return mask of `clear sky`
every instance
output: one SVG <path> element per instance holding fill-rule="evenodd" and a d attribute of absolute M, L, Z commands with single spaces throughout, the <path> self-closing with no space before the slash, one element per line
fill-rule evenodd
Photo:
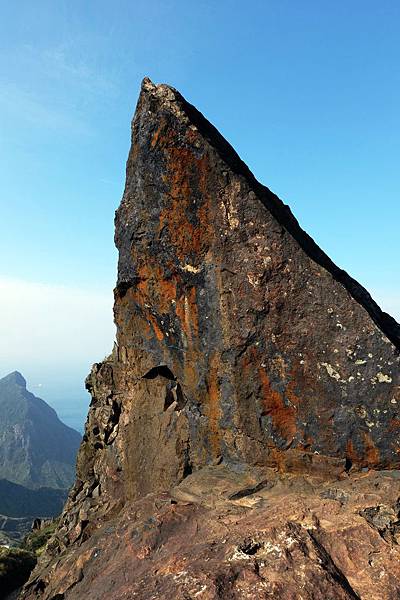
<path fill-rule="evenodd" d="M 117 258 L 113 244 L 113 215 L 123 191 L 125 164 L 130 142 L 130 122 L 143 76 L 175 86 L 221 130 L 259 179 L 290 205 L 302 225 L 337 263 L 366 285 L 384 309 L 400 319 L 399 247 L 400 151 L 400 3 L 396 0 L 266 0 L 262 1 L 100 0 L 21 0 L 0 2 L 0 377 L 17 368 L 24 373 L 32 390 L 54 406 L 67 423 L 81 427 L 89 403 L 82 384 L 92 362 L 99 361 L 111 350 L 114 333 L 111 308 Z"/>

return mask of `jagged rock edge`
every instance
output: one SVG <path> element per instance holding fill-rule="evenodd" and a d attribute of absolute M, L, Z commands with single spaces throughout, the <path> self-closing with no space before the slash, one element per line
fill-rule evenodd
<path fill-rule="evenodd" d="M 267 187 L 259 182 L 246 164 L 231 145 L 216 128 L 196 107 L 191 104 L 173 87 L 163 84 L 162 87 L 171 91 L 179 108 L 187 117 L 190 122 L 195 125 L 201 134 L 233 172 L 245 179 L 249 186 L 282 227 L 290 234 L 311 259 L 329 272 L 368 313 L 378 327 L 400 352 L 400 324 L 390 315 L 382 310 L 365 288 L 345 271 L 335 264 L 306 231 L 302 229 L 290 208 L 275 194 Z M 160 88 L 152 83 L 149 79 L 145 78 L 142 83 L 142 89 L 149 93 Z"/>

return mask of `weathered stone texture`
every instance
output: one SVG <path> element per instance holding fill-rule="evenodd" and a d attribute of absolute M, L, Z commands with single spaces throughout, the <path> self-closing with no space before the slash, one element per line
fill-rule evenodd
<path fill-rule="evenodd" d="M 106 558 L 114 545 L 104 540 L 107 519 L 120 531 L 127 532 L 122 519 L 142 519 L 129 513 L 136 500 L 147 494 L 159 494 L 200 471 L 218 465 L 233 472 L 273 467 L 281 472 L 309 473 L 312 477 L 345 478 L 350 469 L 393 469 L 399 467 L 399 325 L 378 307 L 363 288 L 332 263 L 299 226 L 290 211 L 275 195 L 258 183 L 221 135 L 172 88 L 144 80 L 133 124 L 125 192 L 116 216 L 116 242 L 119 252 L 118 280 L 115 292 L 116 345 L 110 358 L 94 367 L 87 384 L 93 398 L 78 462 L 78 479 L 66 507 L 60 528 L 42 563 L 24 597 L 51 598 L 63 588 L 67 599 L 89 597 L 85 583 L 68 590 L 64 574 L 92 559 L 99 543 Z M 281 525 L 298 550 L 277 568 L 276 583 L 270 581 L 258 597 L 246 595 L 259 578 L 260 566 L 248 569 L 229 567 L 205 598 L 268 598 L 279 592 L 281 598 L 359 598 L 343 575 L 336 573 L 334 554 L 342 552 L 342 542 L 334 542 L 331 533 L 302 529 L 300 513 L 294 519 L 285 511 Z M 146 592 L 130 578 L 125 587 L 95 598 L 192 598 L 174 570 L 176 597 L 162 590 L 159 565 L 153 578 L 146 570 Z M 354 529 L 346 529 L 348 547 L 339 561 L 349 564 L 353 536 L 362 536 L 372 554 L 380 534 L 371 532 L 370 520 L 359 516 Z M 175 516 L 161 517 L 162 539 L 173 548 Z M 302 577 L 315 583 L 314 595 L 292 596 Z M 292 588 L 284 596 L 281 569 L 287 573 L 299 559 L 301 566 L 290 575 Z M 263 514 L 272 529 L 262 544 L 276 544 L 272 510 Z M 361 596 L 387 599 L 396 587 L 389 573 L 385 595 Z M 130 532 L 123 544 L 137 554 L 135 532 Z M 214 527 L 219 514 L 208 512 L 205 527 Z M 181 536 L 188 537 L 196 517 L 190 516 Z M 155 550 L 151 543 L 136 559 L 142 561 Z M 252 512 L 248 526 L 257 531 L 259 520 Z M 134 572 L 139 579 L 144 563 L 135 563 Z M 186 508 L 167 509 L 184 518 Z M 90 566 L 91 578 L 101 574 Z M 204 545 L 203 559 L 212 547 Z M 337 533 L 340 517 L 332 530 Z M 385 567 L 392 569 L 391 557 Z"/>
<path fill-rule="evenodd" d="M 126 505 L 116 518 L 96 529 L 88 540 L 73 545 L 68 552 L 42 570 L 25 597 L 76 600 L 171 600 L 272 600 L 279 597 L 285 600 L 394 600 L 400 597 L 400 535 L 397 472 L 355 473 L 340 481 L 275 473 L 272 469 L 233 471 L 221 465 L 205 468 L 189 476 L 169 493 L 148 495 Z"/>
<path fill-rule="evenodd" d="M 285 228 L 285 224 L 267 209 L 279 202 L 265 187 L 259 197 L 250 177 L 245 177 L 237 156 L 181 96 L 167 86 L 154 86 L 145 80 L 133 125 L 132 149 L 128 160 L 126 190 L 116 218 L 116 241 L 120 254 L 115 309 L 119 349 L 138 378 L 154 367 L 166 364 L 180 385 L 187 403 L 185 409 L 190 431 L 190 458 L 193 469 L 219 459 L 262 464 L 284 460 L 279 453 L 289 447 L 341 458 L 369 466 L 392 466 L 398 463 L 398 413 L 399 389 L 398 353 L 386 335 L 396 327 L 380 329 L 367 312 L 369 305 L 361 306 L 335 277 L 301 249 L 305 244 L 300 229 L 295 239 Z"/>

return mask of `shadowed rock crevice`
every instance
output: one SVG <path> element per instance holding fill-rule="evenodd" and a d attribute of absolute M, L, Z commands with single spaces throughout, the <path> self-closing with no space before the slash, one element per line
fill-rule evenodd
<path fill-rule="evenodd" d="M 345 462 L 345 470 L 348 474 L 349 473 L 352 467 L 352 460 L 350 458 L 346 457 Z"/>
<path fill-rule="evenodd" d="M 257 542 L 254 541 L 250 539 L 251 540 L 246 540 L 241 544 L 238 546 L 238 550 L 243 553 L 249 556 L 253 556 L 257 554 L 257 552 L 261 549 L 262 545 L 261 543 Z M 243 496 L 233 494 L 230 499 L 238 499 Z"/>
<path fill-rule="evenodd" d="M 170 381 L 166 386 L 166 392 L 164 406 L 164 411 L 174 404 L 175 410 L 179 411 L 183 409 L 186 404 L 187 400 L 184 394 L 181 386 L 172 372 L 166 365 L 160 365 L 150 369 L 142 378 L 152 380 L 161 377 Z"/>
<path fill-rule="evenodd" d="M 174 410 L 179 411 L 185 407 L 187 400 L 182 390 L 181 386 L 178 382 L 174 382 L 167 387 L 166 394 L 164 406 L 164 411 L 174 404 Z"/>
<path fill-rule="evenodd" d="M 362 600 L 360 596 L 355 591 L 344 574 L 335 564 L 325 547 L 321 543 L 313 531 L 307 531 L 310 538 L 319 557 L 321 564 L 324 569 L 332 578 L 343 589 L 350 599 L 357 600 Z"/>
<path fill-rule="evenodd" d="M 176 379 L 174 375 L 170 369 L 165 365 L 160 365 L 150 369 L 143 377 L 145 379 L 154 379 L 157 377 L 163 377 L 170 380 L 175 381 Z"/>
<path fill-rule="evenodd" d="M 243 489 L 229 496 L 229 500 L 238 500 L 247 496 L 252 495 L 262 490 L 267 488 L 272 487 L 273 484 L 267 480 L 264 480 L 254 486 L 251 486 Z"/>

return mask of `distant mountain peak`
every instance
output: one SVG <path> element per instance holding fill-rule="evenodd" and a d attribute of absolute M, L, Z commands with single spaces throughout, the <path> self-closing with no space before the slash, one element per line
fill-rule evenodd
<path fill-rule="evenodd" d="M 47 487 L 64 489 L 69 487 L 74 480 L 76 455 L 81 439 L 80 434 L 60 421 L 55 410 L 44 401 L 28 390 L 26 380 L 19 371 L 14 371 L 0 380 L 0 477 L 29 488 Z"/>
<path fill-rule="evenodd" d="M 0 380 L 0 382 L 14 383 L 24 388 L 26 388 L 26 381 L 22 374 L 18 371 L 13 371 L 6 376 Z"/>

